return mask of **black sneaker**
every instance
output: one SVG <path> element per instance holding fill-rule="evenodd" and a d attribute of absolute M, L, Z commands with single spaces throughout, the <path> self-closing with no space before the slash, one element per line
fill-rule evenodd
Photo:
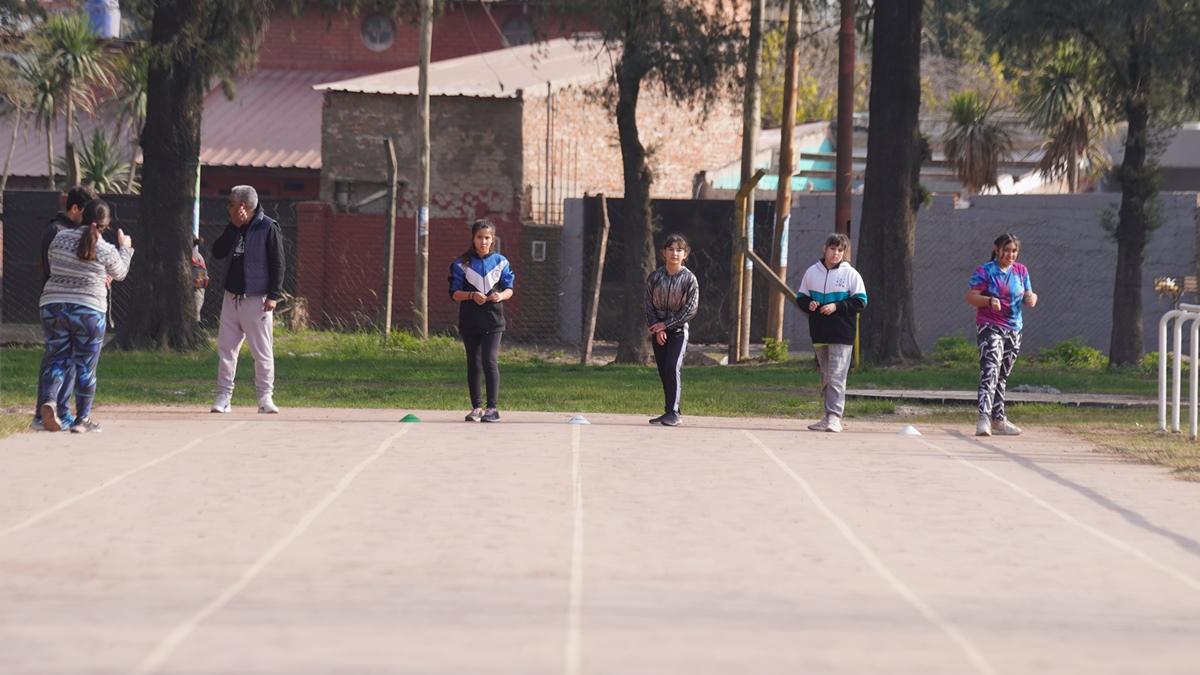
<path fill-rule="evenodd" d="M 664 419 L 667 415 L 665 414 L 658 417 L 653 418 L 649 420 L 649 424 L 662 424 Z"/>
<path fill-rule="evenodd" d="M 672 427 L 680 425 L 681 419 L 677 413 L 671 412 L 672 413 L 667 413 L 662 416 L 659 423 L 665 426 L 670 426 Z"/>
<path fill-rule="evenodd" d="M 500 422 L 500 416 L 497 410 L 493 408 L 488 408 L 481 417 L 480 422 Z"/>

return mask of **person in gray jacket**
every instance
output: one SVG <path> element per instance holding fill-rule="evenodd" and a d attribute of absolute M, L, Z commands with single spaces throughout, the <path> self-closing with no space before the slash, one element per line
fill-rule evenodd
<path fill-rule="evenodd" d="M 230 413 L 238 355 L 243 342 L 247 342 L 255 364 L 255 379 L 259 413 L 279 413 L 279 408 L 274 404 L 273 312 L 282 296 L 282 286 L 285 268 L 281 230 L 277 222 L 266 216 L 259 203 L 257 192 L 253 187 L 243 185 L 232 188 L 227 205 L 230 221 L 223 233 L 211 246 L 214 259 L 229 259 L 222 285 L 224 292 L 218 337 L 218 370 L 217 395 L 211 413 Z"/>

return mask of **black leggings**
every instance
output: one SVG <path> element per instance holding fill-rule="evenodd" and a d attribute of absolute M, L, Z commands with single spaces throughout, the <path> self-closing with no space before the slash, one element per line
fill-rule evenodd
<path fill-rule="evenodd" d="M 503 331 L 479 334 L 462 334 L 467 360 L 467 379 L 472 408 L 483 408 L 480 387 L 480 375 L 482 371 L 486 383 L 487 408 L 495 408 L 497 403 L 499 384 L 498 356 Z"/>
<path fill-rule="evenodd" d="M 665 344 L 659 345 L 657 339 L 652 334 L 651 339 L 655 359 L 664 392 L 664 412 L 671 413 L 679 413 L 679 402 L 681 394 L 681 368 L 688 341 L 688 327 L 678 328 L 666 331 L 667 337 Z"/>

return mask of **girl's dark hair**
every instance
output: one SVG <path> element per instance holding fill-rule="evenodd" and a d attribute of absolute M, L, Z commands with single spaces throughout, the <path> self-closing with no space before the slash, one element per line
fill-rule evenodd
<path fill-rule="evenodd" d="M 1014 234 L 1010 233 L 1006 233 L 999 236 L 995 241 L 990 261 L 995 261 L 997 258 L 996 249 L 1002 249 L 1010 243 L 1015 244 L 1019 249 L 1020 243 L 1020 239 Z"/>
<path fill-rule="evenodd" d="M 111 213 L 110 206 L 104 201 L 100 199 L 93 199 L 84 206 L 82 214 L 82 231 L 76 251 L 77 257 L 81 260 L 90 261 L 96 259 L 95 247 L 98 239 L 102 233 L 108 229 L 110 223 Z"/>
<path fill-rule="evenodd" d="M 824 248 L 836 247 L 840 247 L 848 250 L 851 246 L 851 241 L 849 236 L 845 234 L 836 232 L 828 235 L 824 244 Z"/>
<path fill-rule="evenodd" d="M 662 245 L 661 249 L 664 250 L 674 245 L 680 245 L 686 252 L 690 254 L 691 250 L 690 244 L 684 236 L 678 233 L 674 233 L 667 236 Z"/>
<path fill-rule="evenodd" d="M 488 219 L 479 219 L 472 224 L 471 231 L 471 245 L 463 254 L 459 256 L 458 261 L 464 264 L 468 263 L 471 259 L 480 257 L 475 249 L 474 242 L 474 238 L 477 232 L 483 229 L 490 229 L 493 234 L 493 238 L 492 245 L 487 254 L 494 253 L 497 242 L 496 229 L 494 224 Z"/>

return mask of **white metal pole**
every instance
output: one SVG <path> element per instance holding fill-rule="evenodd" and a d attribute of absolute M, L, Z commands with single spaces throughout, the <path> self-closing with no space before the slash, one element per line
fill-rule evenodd
<path fill-rule="evenodd" d="M 1197 430 L 1198 418 L 1197 414 L 1198 388 L 1200 383 L 1197 379 L 1197 364 L 1200 359 L 1200 320 L 1193 318 L 1190 336 L 1189 399 L 1189 438 L 1194 441 L 1197 436 Z M 1192 317 L 1200 317 L 1200 315 L 1193 314 Z"/>
<path fill-rule="evenodd" d="M 1159 363 L 1158 367 L 1159 379 L 1159 431 L 1166 431 L 1167 385 L 1168 372 L 1167 368 L 1168 362 L 1168 329 L 1172 320 L 1185 314 L 1182 310 L 1174 309 L 1164 314 L 1160 320 L 1159 327 Z"/>

